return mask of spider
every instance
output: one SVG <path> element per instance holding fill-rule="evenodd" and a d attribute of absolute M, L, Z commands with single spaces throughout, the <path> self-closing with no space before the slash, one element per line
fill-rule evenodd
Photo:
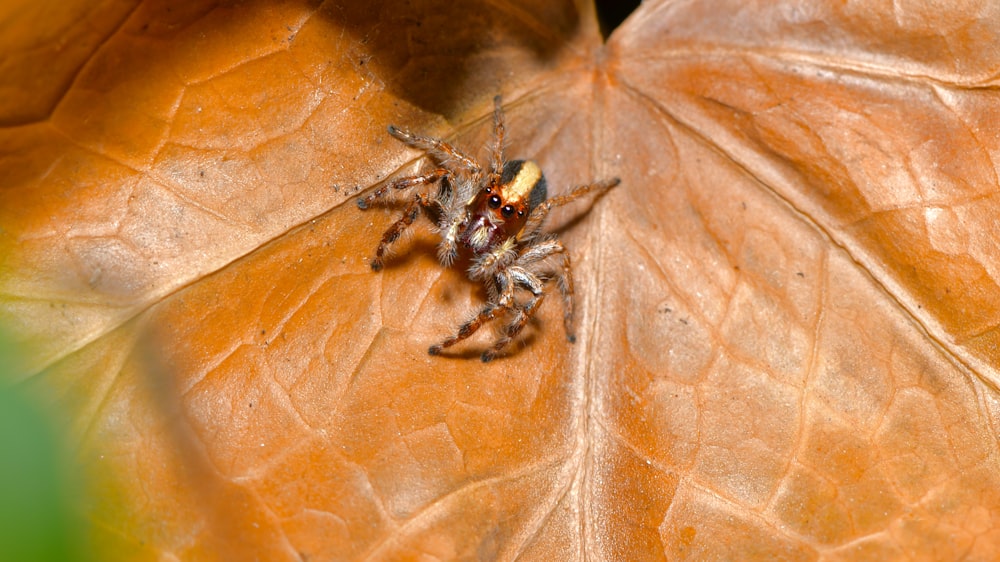
<path fill-rule="evenodd" d="M 501 317 L 508 319 L 493 346 L 482 353 L 482 362 L 490 362 L 519 334 L 541 304 L 547 282 L 554 279 L 562 296 L 567 339 L 573 343 L 573 286 L 569 253 L 554 235 L 542 233 L 543 222 L 552 209 L 574 201 L 590 193 L 600 194 L 619 184 L 620 179 L 614 178 L 577 187 L 565 195 L 548 198 L 546 180 L 538 164 L 531 160 L 504 160 L 505 127 L 500 95 L 494 97 L 493 134 L 488 168 L 443 140 L 418 135 L 390 125 L 387 132 L 409 146 L 426 151 L 437 167 L 424 174 L 398 178 L 356 201 L 362 211 L 376 202 L 385 200 L 391 192 L 416 188 L 401 217 L 386 230 L 371 262 L 371 269 L 381 270 L 389 248 L 423 211 L 434 224 L 441 239 L 437 251 L 439 262 L 450 267 L 461 254 L 468 258 L 468 278 L 485 284 L 488 300 L 480 311 L 459 327 L 457 333 L 430 347 L 429 354 L 434 355 L 474 334 L 484 324 Z"/>

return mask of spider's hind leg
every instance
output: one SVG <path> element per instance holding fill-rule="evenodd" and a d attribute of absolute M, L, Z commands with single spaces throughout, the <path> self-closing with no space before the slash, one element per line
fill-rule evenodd
<path fill-rule="evenodd" d="M 482 353 L 481 359 L 484 363 L 493 360 L 518 335 L 537 310 L 544 297 L 544 293 L 540 292 L 532 296 L 531 300 L 522 306 L 514 308 L 514 318 L 505 326 L 501 335 L 491 348 Z"/>
<path fill-rule="evenodd" d="M 495 319 L 509 310 L 515 310 L 519 308 L 514 301 L 514 279 L 510 274 L 502 273 L 486 281 L 490 298 L 483 308 L 476 315 L 461 326 L 456 334 L 447 338 L 440 343 L 430 347 L 428 351 L 430 355 L 438 355 L 445 349 L 469 337 L 485 324 Z M 488 361 L 494 357 L 487 352 L 483 354 L 483 362 Z"/>
<path fill-rule="evenodd" d="M 497 315 L 506 308 L 501 305 L 487 303 L 487 305 L 475 316 L 463 324 L 455 335 L 448 337 L 439 344 L 431 346 L 427 352 L 431 355 L 437 355 L 441 353 L 443 349 L 451 346 L 471 336 L 484 324 L 495 319 Z"/>
<path fill-rule="evenodd" d="M 513 341 L 536 312 L 544 297 L 543 282 L 540 278 L 522 267 L 514 266 L 508 268 L 508 274 L 511 281 L 506 287 L 512 303 L 514 283 L 530 291 L 531 297 L 527 303 L 510 307 L 513 311 L 513 317 L 503 330 L 493 346 L 482 354 L 481 358 L 483 362 L 489 362 Z"/>

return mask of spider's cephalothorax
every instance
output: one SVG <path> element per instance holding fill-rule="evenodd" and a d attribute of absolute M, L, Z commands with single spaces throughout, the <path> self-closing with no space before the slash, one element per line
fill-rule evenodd
<path fill-rule="evenodd" d="M 459 241 L 477 255 L 492 251 L 498 244 L 517 234 L 523 229 L 529 213 L 546 199 L 547 191 L 545 179 L 538 165 L 532 161 L 513 160 L 504 164 L 498 185 L 488 184 L 476 195 L 474 200 L 470 202 L 468 218 L 459 225 Z"/>
<path fill-rule="evenodd" d="M 469 277 L 486 285 L 488 301 L 480 312 L 461 326 L 456 334 L 429 348 L 432 355 L 472 335 L 485 323 L 503 315 L 509 319 L 493 346 L 481 355 L 483 362 L 490 361 L 518 335 L 541 303 L 546 282 L 554 279 L 563 298 L 565 327 L 568 339 L 573 342 L 573 287 L 569 256 L 563 244 L 553 236 L 542 234 L 541 227 L 550 210 L 575 200 L 589 193 L 601 193 L 620 183 L 618 177 L 578 187 L 564 195 L 549 199 L 545 177 L 537 163 L 530 160 L 503 161 L 503 145 L 505 132 L 500 95 L 494 99 L 494 136 L 488 170 L 443 140 L 421 136 L 390 126 L 389 132 L 404 143 L 426 151 L 438 167 L 424 174 L 399 178 L 356 200 L 360 209 L 367 209 L 373 202 L 383 200 L 393 191 L 438 184 L 437 190 L 417 189 L 402 215 L 384 234 L 371 263 L 372 270 L 381 270 L 388 249 L 424 209 L 434 222 L 441 239 L 437 255 L 443 265 L 451 265 L 459 253 L 466 252 L 470 258 Z M 529 295 L 518 299 L 518 290 Z"/>

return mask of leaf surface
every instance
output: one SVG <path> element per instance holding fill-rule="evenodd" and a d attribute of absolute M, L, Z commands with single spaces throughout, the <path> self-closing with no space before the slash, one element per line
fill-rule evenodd
<path fill-rule="evenodd" d="M 992 559 L 998 554 L 997 374 L 997 82 L 997 7 L 972 1 L 941 11 L 918 4 L 646 2 L 604 43 L 586 3 L 290 3 L 147 3 L 91 8 L 92 21 L 47 18 L 43 7 L 24 8 L 2 25 L 36 30 L 4 39 L 12 92 L 41 91 L 0 104 L 0 317 L 32 352 L 33 376 L 24 382 L 63 407 L 82 463 L 100 491 L 86 507 L 98 546 L 127 560 L 674 559 Z M 426 163 L 386 133 L 388 123 L 442 138 L 484 158 L 494 94 L 504 94 L 511 156 L 538 159 L 554 194 L 595 179 L 620 176 L 623 183 L 595 203 L 577 203 L 555 212 L 549 227 L 570 247 L 576 281 L 576 345 L 565 343 L 558 298 L 550 298 L 507 355 L 485 366 L 477 358 L 493 337 L 486 329 L 441 358 L 426 352 L 479 308 L 485 290 L 434 260 L 435 238 L 426 225 L 402 240 L 383 272 L 371 272 L 368 260 L 399 208 L 358 211 L 354 196 Z M 60 38 L 76 36 L 79 48 L 39 87 L 36 59 L 57 57 Z"/>

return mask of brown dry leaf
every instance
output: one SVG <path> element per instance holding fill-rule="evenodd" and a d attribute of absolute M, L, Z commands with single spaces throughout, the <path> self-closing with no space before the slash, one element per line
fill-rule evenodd
<path fill-rule="evenodd" d="M 646 2 L 604 45 L 586 3 L 258 2 L 219 5 L 162 1 L 61 7 L 58 17 L 27 1 L 0 18 L 6 84 L 0 97 L 0 317 L 30 345 L 36 373 L 27 381 L 62 406 L 97 494 L 86 508 L 106 560 L 760 559 L 805 560 L 994 559 L 1000 556 L 1000 470 L 996 434 L 1000 251 L 996 229 L 1000 135 L 998 6 L 982 1 L 943 8 L 922 2 Z M 622 176 L 622 184 L 598 203 L 564 209 L 552 222 L 571 249 L 578 283 L 578 344 L 569 346 L 563 336 L 557 299 L 550 299 L 512 354 L 485 366 L 474 358 L 490 340 L 484 332 L 443 359 L 425 353 L 480 304 L 483 290 L 434 261 L 430 234 L 419 231 L 381 274 L 367 264 L 393 210 L 357 211 L 352 195 L 408 168 L 418 155 L 385 134 L 391 122 L 478 150 L 488 137 L 490 98 L 499 91 L 506 96 L 511 154 L 539 159 L 555 191 L 599 177 Z"/>

